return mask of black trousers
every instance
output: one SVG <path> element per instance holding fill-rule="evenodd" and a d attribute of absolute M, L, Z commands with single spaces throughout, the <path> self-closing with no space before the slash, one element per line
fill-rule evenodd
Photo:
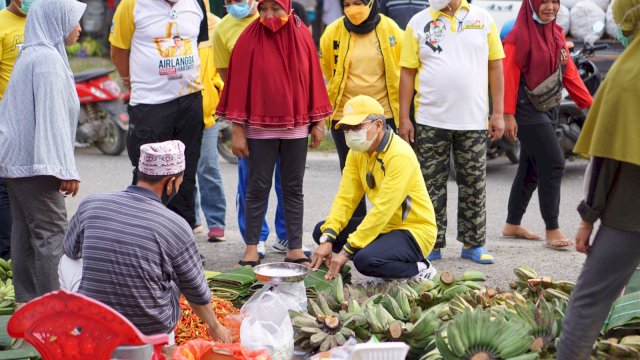
<path fill-rule="evenodd" d="M 547 230 L 559 229 L 558 219 L 562 176 L 564 172 L 564 156 L 555 134 L 555 129 L 553 123 L 542 123 L 527 125 L 518 125 L 518 138 L 521 144 L 519 166 L 512 187 L 509 199 L 507 223 L 519 226 L 534 191 L 538 188 L 538 193 L 541 213 L 546 225 Z"/>
<path fill-rule="evenodd" d="M 129 157 L 134 168 L 133 173 L 133 184 L 137 184 L 137 169 L 140 152 L 140 146 L 149 143 L 162 142 L 172 140 L 178 140 L 184 143 L 186 164 L 184 179 L 179 191 L 173 199 L 167 206 L 186 220 L 192 228 L 196 225 L 195 209 L 195 191 L 197 166 L 199 159 L 204 125 L 203 120 L 202 95 L 198 92 L 175 99 L 166 103 L 153 105 L 141 104 L 134 106 L 129 106 L 130 126 L 127 141 L 127 148 Z"/>
<path fill-rule="evenodd" d="M 406 230 L 394 230 L 384 234 L 381 234 L 372 242 L 364 248 L 358 251 L 352 260 L 357 270 L 365 276 L 391 279 L 411 278 L 419 273 L 417 262 L 424 261 L 421 249 L 412 234 Z M 364 218 L 359 218 L 353 217 L 337 237 L 333 244 L 333 252 L 338 253 L 346 243 L 350 234 L 355 231 Z M 324 220 L 316 225 L 313 234 L 314 241 L 318 243 L 322 234 L 320 229 L 324 222 Z"/>
<path fill-rule="evenodd" d="M 339 158 L 341 173 L 344 168 L 346 161 L 347 155 L 350 150 L 346 143 L 344 132 L 342 128 L 336 129 L 335 126 L 339 121 L 332 121 L 331 131 L 332 137 L 334 141 Z M 365 198 L 363 197 L 360 202 L 358 206 L 353 213 L 353 217 L 364 217 L 366 214 L 366 207 Z M 396 133 L 397 131 L 395 123 L 393 119 L 387 119 L 387 123 Z"/>
<path fill-rule="evenodd" d="M 0 256 L 6 260 L 10 259 L 11 245 L 11 223 L 12 225 L 10 203 L 8 191 L 4 180 L 0 177 Z"/>
<path fill-rule="evenodd" d="M 245 201 L 245 239 L 247 245 L 257 245 L 260 239 L 268 198 L 273 181 L 273 177 L 276 161 L 280 158 L 280 177 L 283 196 L 284 213 L 286 233 L 288 237 L 288 250 L 302 249 L 303 216 L 304 206 L 303 183 L 307 153 L 308 138 L 296 139 L 248 139 L 249 153 L 249 165 L 248 186 Z"/>

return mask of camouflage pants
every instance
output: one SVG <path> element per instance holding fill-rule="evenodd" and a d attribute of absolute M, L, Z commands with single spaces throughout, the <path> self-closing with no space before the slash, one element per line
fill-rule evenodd
<path fill-rule="evenodd" d="M 460 131 L 443 129 L 417 124 L 416 129 L 416 150 L 426 185 L 435 210 L 438 233 L 435 248 L 444 248 L 446 244 L 445 238 L 447 223 L 447 185 L 452 149 L 458 188 L 458 233 L 457 240 L 466 245 L 477 246 L 483 246 L 486 240 L 486 193 L 485 189 L 486 181 L 486 166 L 487 130 Z"/>

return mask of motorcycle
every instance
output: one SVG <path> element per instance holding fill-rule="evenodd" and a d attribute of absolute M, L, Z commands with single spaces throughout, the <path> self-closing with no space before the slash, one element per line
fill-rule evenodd
<path fill-rule="evenodd" d="M 220 156 L 230 164 L 237 164 L 238 160 L 236 156 L 233 153 L 231 148 L 232 134 L 232 123 L 228 121 L 218 118 L 218 134 L 217 149 Z"/>
<path fill-rule="evenodd" d="M 117 82 L 108 76 L 115 71 L 112 69 L 93 69 L 73 75 L 81 106 L 75 142 L 77 147 L 86 147 L 94 145 L 104 154 L 115 156 L 119 155 L 125 150 L 129 120 L 127 109 L 121 90 Z"/>
<path fill-rule="evenodd" d="M 563 97 L 559 109 L 558 123 L 556 129 L 556 135 L 560 145 L 564 152 L 565 158 L 569 158 L 574 156 L 573 150 L 580 134 L 583 125 L 586 119 L 586 112 L 581 111 L 569 95 L 566 89 L 563 89 Z M 596 44 L 588 39 L 585 39 L 583 47 L 580 49 L 571 53 L 572 60 L 575 64 L 582 79 L 591 95 L 594 95 L 602 82 L 602 75 L 594 62 L 589 59 L 597 51 L 608 49 L 608 44 Z M 604 24 L 600 23 L 596 23 L 593 28 L 594 33 L 600 33 Z"/>

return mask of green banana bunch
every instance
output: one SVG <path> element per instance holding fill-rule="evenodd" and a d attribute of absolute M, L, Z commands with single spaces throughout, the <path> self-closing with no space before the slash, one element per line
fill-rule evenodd
<path fill-rule="evenodd" d="M 539 278 L 539 276 L 535 270 L 534 270 L 530 267 L 526 265 L 520 265 L 520 266 L 514 269 L 514 273 L 518 278 L 521 282 L 522 281 L 526 282 L 531 279 Z"/>
<path fill-rule="evenodd" d="M 528 334 L 528 329 L 517 319 L 508 320 L 503 316 L 498 316 L 493 320 L 490 313 L 481 309 L 472 310 L 468 309 L 448 323 L 443 325 L 436 333 L 436 345 L 444 360 L 464 358 L 469 359 L 475 356 L 491 359 L 508 359 L 523 355 L 528 352 L 534 338 Z"/>

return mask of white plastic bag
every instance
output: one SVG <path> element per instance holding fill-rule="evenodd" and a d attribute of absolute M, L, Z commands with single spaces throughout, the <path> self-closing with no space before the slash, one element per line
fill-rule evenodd
<path fill-rule="evenodd" d="M 605 19 L 605 12 L 597 5 L 591 1 L 585 0 L 576 4 L 570 11 L 570 31 L 572 36 L 583 41 L 587 37 L 597 37 L 593 40 L 598 40 L 603 34 L 593 34 L 593 27 L 596 22 L 600 21 L 604 23 Z"/>
<path fill-rule="evenodd" d="M 570 13 L 569 9 L 565 6 L 561 4 L 558 12 L 556 16 L 556 21 L 558 25 L 562 28 L 565 35 L 569 34 L 570 26 Z"/>
<path fill-rule="evenodd" d="M 288 360 L 292 357 L 294 348 L 294 330 L 288 312 L 288 308 L 285 302 L 282 301 L 282 295 L 275 292 L 271 286 L 266 286 L 248 300 L 248 302 L 242 307 L 241 312 L 244 317 L 240 330 L 240 339 L 241 345 L 251 350 L 267 349 L 270 353 L 273 360 Z"/>
<path fill-rule="evenodd" d="M 615 39 L 617 35 L 617 25 L 614 19 L 612 9 L 613 3 L 611 3 L 608 7 L 606 14 L 606 22 L 605 20 L 606 28 L 606 34 L 610 37 Z"/>

